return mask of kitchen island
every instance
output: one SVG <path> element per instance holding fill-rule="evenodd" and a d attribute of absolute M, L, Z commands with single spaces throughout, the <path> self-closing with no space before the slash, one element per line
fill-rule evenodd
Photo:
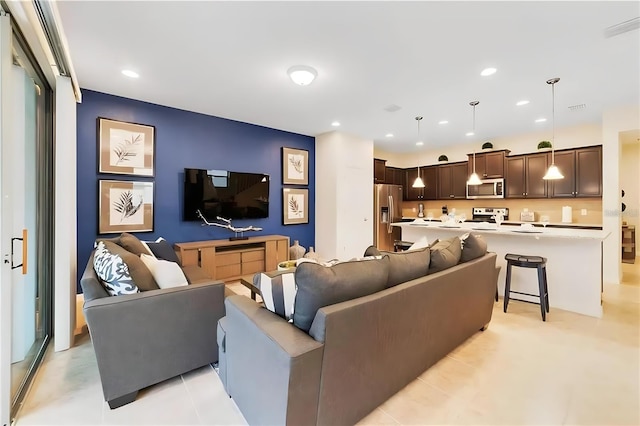
<path fill-rule="evenodd" d="M 547 273 L 550 308 L 556 308 L 596 317 L 602 317 L 601 295 L 602 291 L 602 242 L 610 233 L 600 230 L 531 227 L 525 228 L 517 226 L 471 223 L 462 223 L 451 226 L 443 225 L 440 221 L 428 222 L 419 220 L 414 222 L 398 222 L 391 225 L 402 228 L 402 241 L 416 241 L 424 237 L 430 242 L 436 239 L 450 238 L 455 235 L 461 236 L 469 231 L 483 235 L 489 250 L 498 253 L 497 263 L 501 268 L 498 283 L 499 294 L 503 296 L 506 272 L 506 262 L 504 258 L 507 253 L 542 256 L 547 258 Z M 534 294 L 538 293 L 537 275 L 535 269 L 513 267 L 512 271 L 511 290 Z M 538 298 L 519 295 L 513 297 L 537 302 Z"/>

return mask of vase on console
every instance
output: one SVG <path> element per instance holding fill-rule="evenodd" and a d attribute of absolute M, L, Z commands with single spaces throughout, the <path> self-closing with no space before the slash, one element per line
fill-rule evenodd
<path fill-rule="evenodd" d="M 289 259 L 292 260 L 296 260 L 302 258 L 305 254 L 306 250 L 304 246 L 299 245 L 299 241 L 298 240 L 294 240 L 294 244 L 289 248 Z"/>
<path fill-rule="evenodd" d="M 304 255 L 304 258 L 310 259 L 315 261 L 319 261 L 319 255 L 314 251 L 314 247 L 310 245 L 309 252 Z"/>

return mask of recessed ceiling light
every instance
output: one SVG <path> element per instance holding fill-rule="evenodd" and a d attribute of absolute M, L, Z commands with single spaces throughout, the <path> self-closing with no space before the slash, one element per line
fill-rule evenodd
<path fill-rule="evenodd" d="M 521 106 L 529 104 L 531 102 L 528 100 L 521 100 L 516 103 L 517 106 Z"/>
<path fill-rule="evenodd" d="M 384 136 L 388 138 L 392 138 L 395 136 L 391 133 L 388 133 Z"/>
<path fill-rule="evenodd" d="M 450 123 L 446 120 L 442 120 L 437 123 L 441 125 L 442 125 Z"/>
<path fill-rule="evenodd" d="M 474 132 L 468 132 L 467 131 L 466 136 L 473 136 L 474 134 Z"/>
<path fill-rule="evenodd" d="M 311 84 L 317 76 L 317 71 L 313 68 L 309 66 L 301 65 L 290 67 L 287 72 L 293 82 L 299 85 L 304 86 Z"/>
<path fill-rule="evenodd" d="M 489 68 L 485 68 L 485 69 L 481 71 L 481 76 L 489 76 L 494 74 L 498 71 L 497 70 L 496 68 L 491 68 L 491 67 Z"/>
<path fill-rule="evenodd" d="M 547 121 L 547 119 L 545 118 L 539 118 L 534 121 L 537 123 L 539 123 Z"/>
<path fill-rule="evenodd" d="M 126 70 L 122 70 L 121 73 L 126 76 L 132 78 L 138 78 L 139 76 L 139 74 L 131 70 L 130 70 L 124 69 Z"/>
<path fill-rule="evenodd" d="M 336 127 L 340 126 L 340 122 L 336 121 L 334 121 L 330 124 L 335 127 Z"/>
<path fill-rule="evenodd" d="M 419 141 L 415 143 L 417 144 L 415 145 L 419 146 L 423 146 L 425 144 L 421 141 Z"/>

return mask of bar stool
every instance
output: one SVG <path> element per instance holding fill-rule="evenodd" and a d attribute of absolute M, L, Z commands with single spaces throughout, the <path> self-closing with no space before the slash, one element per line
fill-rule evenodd
<path fill-rule="evenodd" d="M 546 322 L 546 315 L 549 311 L 549 303 L 546 270 L 546 258 L 538 256 L 533 256 L 514 254 L 506 254 L 507 266 L 504 299 L 504 312 L 506 313 L 510 297 L 510 293 L 520 294 L 535 297 L 539 297 L 540 303 L 531 302 L 521 299 L 512 299 L 516 300 L 540 305 L 542 320 Z M 539 295 L 513 291 L 510 289 L 511 283 L 511 270 L 512 266 L 531 268 L 537 268 Z"/>
<path fill-rule="evenodd" d="M 394 252 L 404 251 L 409 249 L 413 244 L 413 242 L 404 241 L 400 240 L 395 240 L 394 243 Z"/>

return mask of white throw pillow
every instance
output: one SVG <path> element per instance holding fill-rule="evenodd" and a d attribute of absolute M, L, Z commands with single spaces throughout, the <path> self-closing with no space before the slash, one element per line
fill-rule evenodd
<path fill-rule="evenodd" d="M 165 260 L 157 259 L 150 255 L 141 254 L 141 259 L 151 273 L 159 287 L 162 289 L 188 285 L 188 282 L 179 265 L 174 262 Z"/>
<path fill-rule="evenodd" d="M 413 250 L 425 248 L 429 246 L 428 241 L 426 237 L 422 237 L 411 245 L 408 250 Z"/>

